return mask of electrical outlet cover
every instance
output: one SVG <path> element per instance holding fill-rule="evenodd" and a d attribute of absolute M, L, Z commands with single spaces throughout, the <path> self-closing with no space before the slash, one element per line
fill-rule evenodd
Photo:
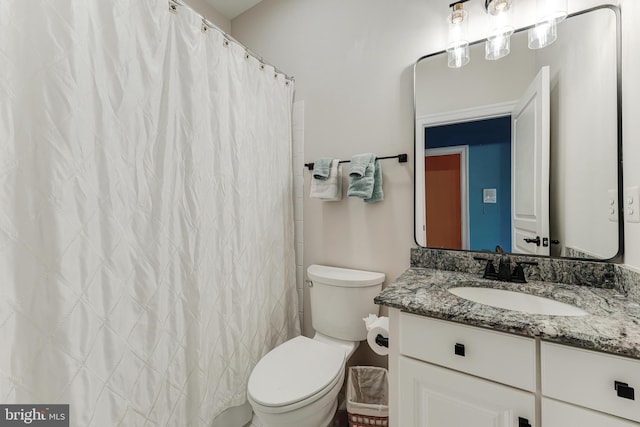
<path fill-rule="evenodd" d="M 636 186 L 626 188 L 624 192 L 624 200 L 623 205 L 625 221 L 632 223 L 640 223 L 640 187 Z"/>
<path fill-rule="evenodd" d="M 495 188 L 484 188 L 483 191 L 483 203 L 497 203 L 497 189 Z"/>
<path fill-rule="evenodd" d="M 607 199 L 608 203 L 607 207 L 609 215 L 609 222 L 618 222 L 618 210 L 617 189 L 609 189 L 608 192 L 608 197 Z"/>

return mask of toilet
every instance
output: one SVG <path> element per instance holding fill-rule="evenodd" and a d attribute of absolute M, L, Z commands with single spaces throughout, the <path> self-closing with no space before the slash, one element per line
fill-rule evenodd
<path fill-rule="evenodd" d="M 309 280 L 312 324 L 317 334 L 311 339 L 300 335 L 271 350 L 257 364 L 250 375 L 247 392 L 248 399 L 256 415 L 268 427 L 327 427 L 331 421 L 337 408 L 337 396 L 344 382 L 346 361 L 353 353 L 361 341 L 365 340 L 367 333 L 363 319 L 371 313 L 378 314 L 378 306 L 372 301 L 381 290 L 385 275 L 380 273 L 318 265 L 310 265 L 307 270 Z"/>

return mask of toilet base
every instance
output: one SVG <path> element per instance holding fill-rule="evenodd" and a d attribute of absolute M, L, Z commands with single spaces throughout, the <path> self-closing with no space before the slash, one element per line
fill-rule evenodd
<path fill-rule="evenodd" d="M 304 406 L 297 405 L 297 408 L 289 411 L 274 410 L 271 408 L 261 406 L 252 400 L 250 395 L 248 395 L 248 400 L 252 407 L 255 414 L 266 427 L 328 427 L 332 422 L 337 410 L 338 400 L 338 395 L 343 385 L 345 376 L 345 368 L 343 367 L 333 386 L 323 395 L 316 400 Z"/>
<path fill-rule="evenodd" d="M 298 427 L 302 426 L 309 427 L 327 427 L 331 424 L 337 409 L 337 396 L 333 401 L 328 403 L 329 404 L 322 408 L 316 408 L 318 412 L 312 413 L 308 413 L 302 410 L 298 416 L 290 416 L 290 413 L 280 414 L 257 413 L 256 415 L 265 427 Z"/>

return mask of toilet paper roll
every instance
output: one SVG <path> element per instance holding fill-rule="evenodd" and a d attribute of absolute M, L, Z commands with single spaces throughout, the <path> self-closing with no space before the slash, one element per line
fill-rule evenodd
<path fill-rule="evenodd" d="M 369 345 L 374 352 L 379 355 L 388 355 L 389 351 L 388 347 L 385 347 L 377 343 L 376 342 L 376 338 L 379 334 L 384 338 L 389 338 L 389 321 L 388 317 L 380 317 L 374 321 L 367 324 L 367 341 Z"/>

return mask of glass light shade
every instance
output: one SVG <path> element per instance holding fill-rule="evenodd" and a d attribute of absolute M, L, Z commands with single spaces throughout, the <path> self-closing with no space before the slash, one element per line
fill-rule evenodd
<path fill-rule="evenodd" d="M 488 60 L 497 60 L 509 54 L 510 50 L 510 37 L 515 30 L 512 17 L 513 7 L 512 0 L 491 0 L 487 3 L 485 3 L 489 17 L 489 35 L 485 44 L 485 58 Z"/>
<path fill-rule="evenodd" d="M 468 23 L 468 13 L 463 8 L 462 3 L 453 5 L 453 9 L 447 20 L 449 25 L 449 37 L 446 51 L 448 55 L 448 66 L 452 68 L 458 68 L 466 65 L 469 61 Z"/>
<path fill-rule="evenodd" d="M 451 49 L 447 49 L 448 67 L 453 68 L 459 68 L 469 63 L 470 58 L 469 55 L 469 47 L 468 43 L 464 43 L 466 44 L 459 45 Z"/>
<path fill-rule="evenodd" d="M 568 11 L 567 0 L 537 0 L 536 7 L 536 13 L 538 18 L 538 22 L 545 21 L 553 20 L 559 23 L 565 19 L 568 15 Z"/>
<path fill-rule="evenodd" d="M 448 48 L 450 47 L 454 47 L 461 44 L 468 43 L 468 12 L 461 8 L 462 4 L 456 4 L 451 14 L 448 18 L 449 30 Z"/>
<path fill-rule="evenodd" d="M 495 16 L 495 15 L 499 15 L 505 13 L 509 13 L 513 5 L 513 0 L 490 0 L 487 2 L 485 2 L 486 9 L 488 14 Z"/>
<path fill-rule="evenodd" d="M 528 31 L 528 47 L 531 49 L 539 49 L 551 45 L 557 38 L 557 22 L 553 20 L 538 22 L 535 26 Z"/>
<path fill-rule="evenodd" d="M 497 34 L 499 35 L 492 36 L 488 38 L 485 44 L 485 59 L 490 60 L 496 60 L 504 57 L 509 54 L 510 50 L 510 35 L 502 34 Z"/>

